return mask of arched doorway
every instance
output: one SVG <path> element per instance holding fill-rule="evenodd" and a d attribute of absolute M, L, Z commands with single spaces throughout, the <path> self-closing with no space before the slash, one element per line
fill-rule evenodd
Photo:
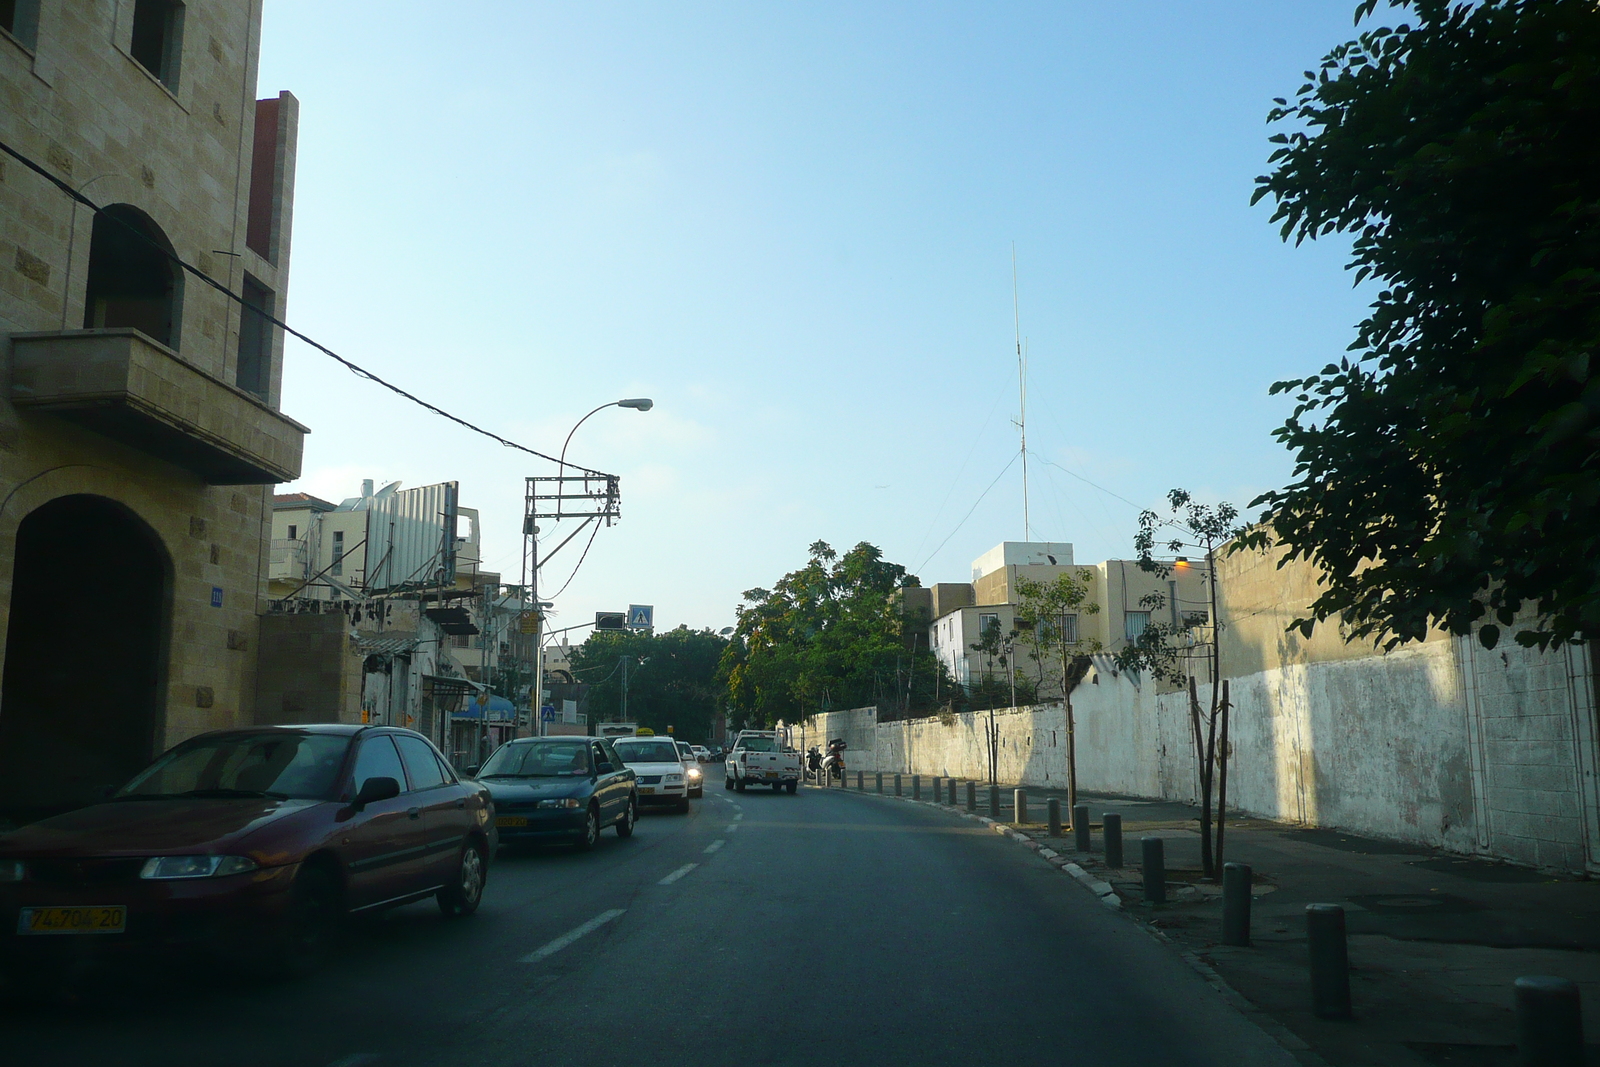
<path fill-rule="evenodd" d="M 102 496 L 74 495 L 55 499 L 24 517 L 17 534 L 3 682 L 0 686 L 0 815 L 23 819 L 60 811 L 97 799 L 108 786 L 120 785 L 146 764 L 154 753 L 162 720 L 170 609 L 171 566 L 157 535 L 128 509 Z"/>
<path fill-rule="evenodd" d="M 175 349 L 178 344 L 179 309 L 182 278 L 178 267 L 167 254 L 173 249 L 163 232 L 144 212 L 128 205 L 118 203 L 96 213 L 92 230 L 86 295 L 85 328 L 135 327 L 162 344 Z"/>

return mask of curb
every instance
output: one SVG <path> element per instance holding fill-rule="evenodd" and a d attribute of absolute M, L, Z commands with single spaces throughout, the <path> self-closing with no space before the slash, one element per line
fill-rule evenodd
<path fill-rule="evenodd" d="M 856 791 L 843 786 L 838 791 L 865 797 L 880 797 L 929 808 L 987 825 L 998 834 L 1032 850 L 1071 877 L 1081 886 L 1098 897 L 1102 904 L 1123 915 L 1139 930 L 1169 948 L 1236 1010 L 1293 1058 L 1307 1067 L 1331 1067 L 1305 1041 L 1237 991 L 1209 964 L 1194 953 L 1182 948 L 1168 936 L 1133 912 L 1124 909 L 1121 899 L 1113 887 L 1051 848 L 990 817 L 964 811 L 952 805 L 865 790 Z"/>

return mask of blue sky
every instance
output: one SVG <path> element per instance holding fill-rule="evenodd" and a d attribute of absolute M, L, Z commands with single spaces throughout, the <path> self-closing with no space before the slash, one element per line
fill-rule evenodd
<path fill-rule="evenodd" d="M 302 101 L 288 321 L 338 351 L 450 410 L 535 448 L 554 453 L 578 417 L 606 400 L 649 395 L 654 411 L 605 410 L 578 430 L 569 457 L 622 476 L 622 522 L 602 532 L 555 608 L 564 626 L 631 603 L 655 604 L 657 625 L 727 626 L 743 592 L 802 564 L 809 542 L 873 543 L 928 582 L 965 579 L 977 554 L 1024 533 L 1020 464 L 995 481 L 1017 451 L 1011 253 L 1015 242 L 1021 324 L 1029 354 L 1030 507 L 1034 540 L 1072 541 L 1080 563 L 1130 555 L 1137 509 L 1080 479 L 1151 507 L 1174 485 L 1240 504 L 1289 478 L 1291 459 L 1269 436 L 1288 410 L 1269 383 L 1315 370 L 1344 350 L 1370 296 L 1350 288 L 1342 242 L 1287 247 L 1249 196 L 1270 150 L 1263 116 L 1330 47 L 1352 36 L 1353 0 L 963 4 L 391 3 L 377 20 L 370 5 L 268 0 L 258 95 L 289 89 Z M 522 478 L 550 468 L 428 415 L 289 341 L 283 409 L 311 427 L 300 488 L 336 499 L 356 492 L 361 479 L 461 482 L 463 503 L 483 510 L 487 563 L 516 580 Z M 568 581 L 582 538 L 542 571 L 546 593 Z"/>

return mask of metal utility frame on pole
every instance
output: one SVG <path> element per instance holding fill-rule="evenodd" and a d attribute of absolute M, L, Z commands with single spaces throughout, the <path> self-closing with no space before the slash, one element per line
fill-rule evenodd
<path fill-rule="evenodd" d="M 539 568 L 593 522 L 611 526 L 620 516 L 620 480 L 618 476 L 588 471 L 567 476 L 564 466 L 561 474 L 554 476 L 529 476 L 525 480 L 523 583 L 529 594 L 528 612 L 532 615 L 533 684 L 530 694 L 530 718 L 535 736 L 543 736 L 543 608 L 538 595 Z M 561 520 L 565 518 L 583 519 L 580 525 L 541 559 L 539 552 L 537 521 L 541 519 Z"/>

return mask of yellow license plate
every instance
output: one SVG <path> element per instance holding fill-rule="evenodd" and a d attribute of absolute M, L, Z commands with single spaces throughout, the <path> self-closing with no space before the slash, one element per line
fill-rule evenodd
<path fill-rule="evenodd" d="M 81 907 L 23 908 L 19 914 L 18 934 L 34 934 L 114 934 L 125 932 L 126 906 L 85 906 Z"/>
<path fill-rule="evenodd" d="M 528 819 L 523 816 L 496 816 L 496 826 L 513 828 L 518 827 L 526 827 L 528 824 Z"/>
<path fill-rule="evenodd" d="M 771 770 L 765 771 L 765 776 L 770 778 L 773 777 L 778 777 L 778 772 Z"/>
<path fill-rule="evenodd" d="M 639 787 L 638 792 L 642 795 L 651 795 L 655 793 L 654 787 Z"/>

